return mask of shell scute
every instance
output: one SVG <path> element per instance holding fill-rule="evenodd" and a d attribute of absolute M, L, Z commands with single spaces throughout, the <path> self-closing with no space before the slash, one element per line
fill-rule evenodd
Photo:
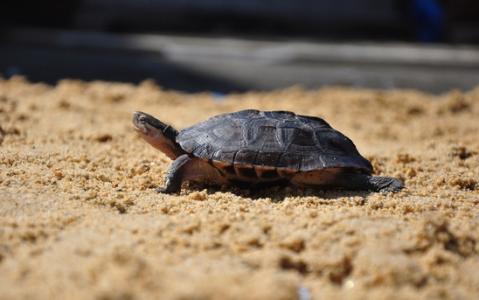
<path fill-rule="evenodd" d="M 247 149 L 243 149 L 238 151 L 235 157 L 233 162 L 234 164 L 245 165 L 253 165 L 255 161 L 258 154 L 258 152 L 256 151 L 251 150 Z"/>

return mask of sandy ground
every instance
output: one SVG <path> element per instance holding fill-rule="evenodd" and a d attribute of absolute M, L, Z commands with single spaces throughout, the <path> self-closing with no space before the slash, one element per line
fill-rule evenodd
<path fill-rule="evenodd" d="M 0 81 L 0 299 L 7 299 L 297 299 L 385 299 L 479 299 L 479 89 L 468 92 L 453 91 L 437 96 L 411 91 L 383 91 L 330 88 L 308 91 L 296 87 L 272 92 L 238 94 L 220 97 L 209 94 L 185 94 L 166 91 L 149 81 L 136 85 L 65 80 L 54 86 L 31 84 L 21 78 Z M 235 111 L 243 108 L 282 109 L 322 117 L 353 140 L 362 154 L 371 160 L 377 174 L 400 177 L 408 187 L 397 195 L 344 191 L 321 191 L 275 188 L 252 193 L 247 190 L 220 190 L 186 187 L 180 196 L 156 194 L 153 188 L 162 184 L 170 160 L 140 139 L 131 128 L 131 112 L 137 110 L 148 112 L 181 129 L 218 113 Z"/>

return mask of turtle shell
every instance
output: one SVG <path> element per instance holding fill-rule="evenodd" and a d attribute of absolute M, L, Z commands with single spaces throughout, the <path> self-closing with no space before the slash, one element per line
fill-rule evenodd
<path fill-rule="evenodd" d="M 372 167 L 369 161 L 360 155 L 352 141 L 340 132 L 334 129 L 323 119 L 316 117 L 297 115 L 291 112 L 283 111 L 270 111 L 244 110 L 232 113 L 219 115 L 180 131 L 176 139 L 184 151 L 196 157 L 206 160 L 239 166 L 238 165 L 269 168 L 283 168 L 300 172 L 304 172 L 328 168 L 352 168 L 368 174 L 372 172 Z"/>

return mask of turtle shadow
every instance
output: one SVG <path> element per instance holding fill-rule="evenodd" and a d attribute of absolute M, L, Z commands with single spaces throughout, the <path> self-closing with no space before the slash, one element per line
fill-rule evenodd
<path fill-rule="evenodd" d="M 251 188 L 244 188 L 234 187 L 224 188 L 196 185 L 191 185 L 188 189 L 192 191 L 201 191 L 206 189 L 207 194 L 210 195 L 220 192 L 228 192 L 240 197 L 247 198 L 254 200 L 271 199 L 272 202 L 278 203 L 283 201 L 288 198 L 303 197 L 316 197 L 321 199 L 332 200 L 347 197 L 359 197 L 366 199 L 368 195 L 374 193 L 373 191 L 361 190 L 345 190 L 329 188 L 304 188 L 288 186 L 259 187 Z"/>

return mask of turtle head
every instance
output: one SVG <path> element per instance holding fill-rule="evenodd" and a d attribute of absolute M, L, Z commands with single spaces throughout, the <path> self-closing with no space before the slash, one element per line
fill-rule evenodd
<path fill-rule="evenodd" d="M 184 154 L 184 152 L 176 141 L 176 136 L 178 135 L 178 131 L 169 125 L 162 122 L 151 115 L 141 112 L 134 112 L 132 121 L 135 129 L 145 141 L 161 151 L 171 159 L 176 159 L 179 155 Z"/>

